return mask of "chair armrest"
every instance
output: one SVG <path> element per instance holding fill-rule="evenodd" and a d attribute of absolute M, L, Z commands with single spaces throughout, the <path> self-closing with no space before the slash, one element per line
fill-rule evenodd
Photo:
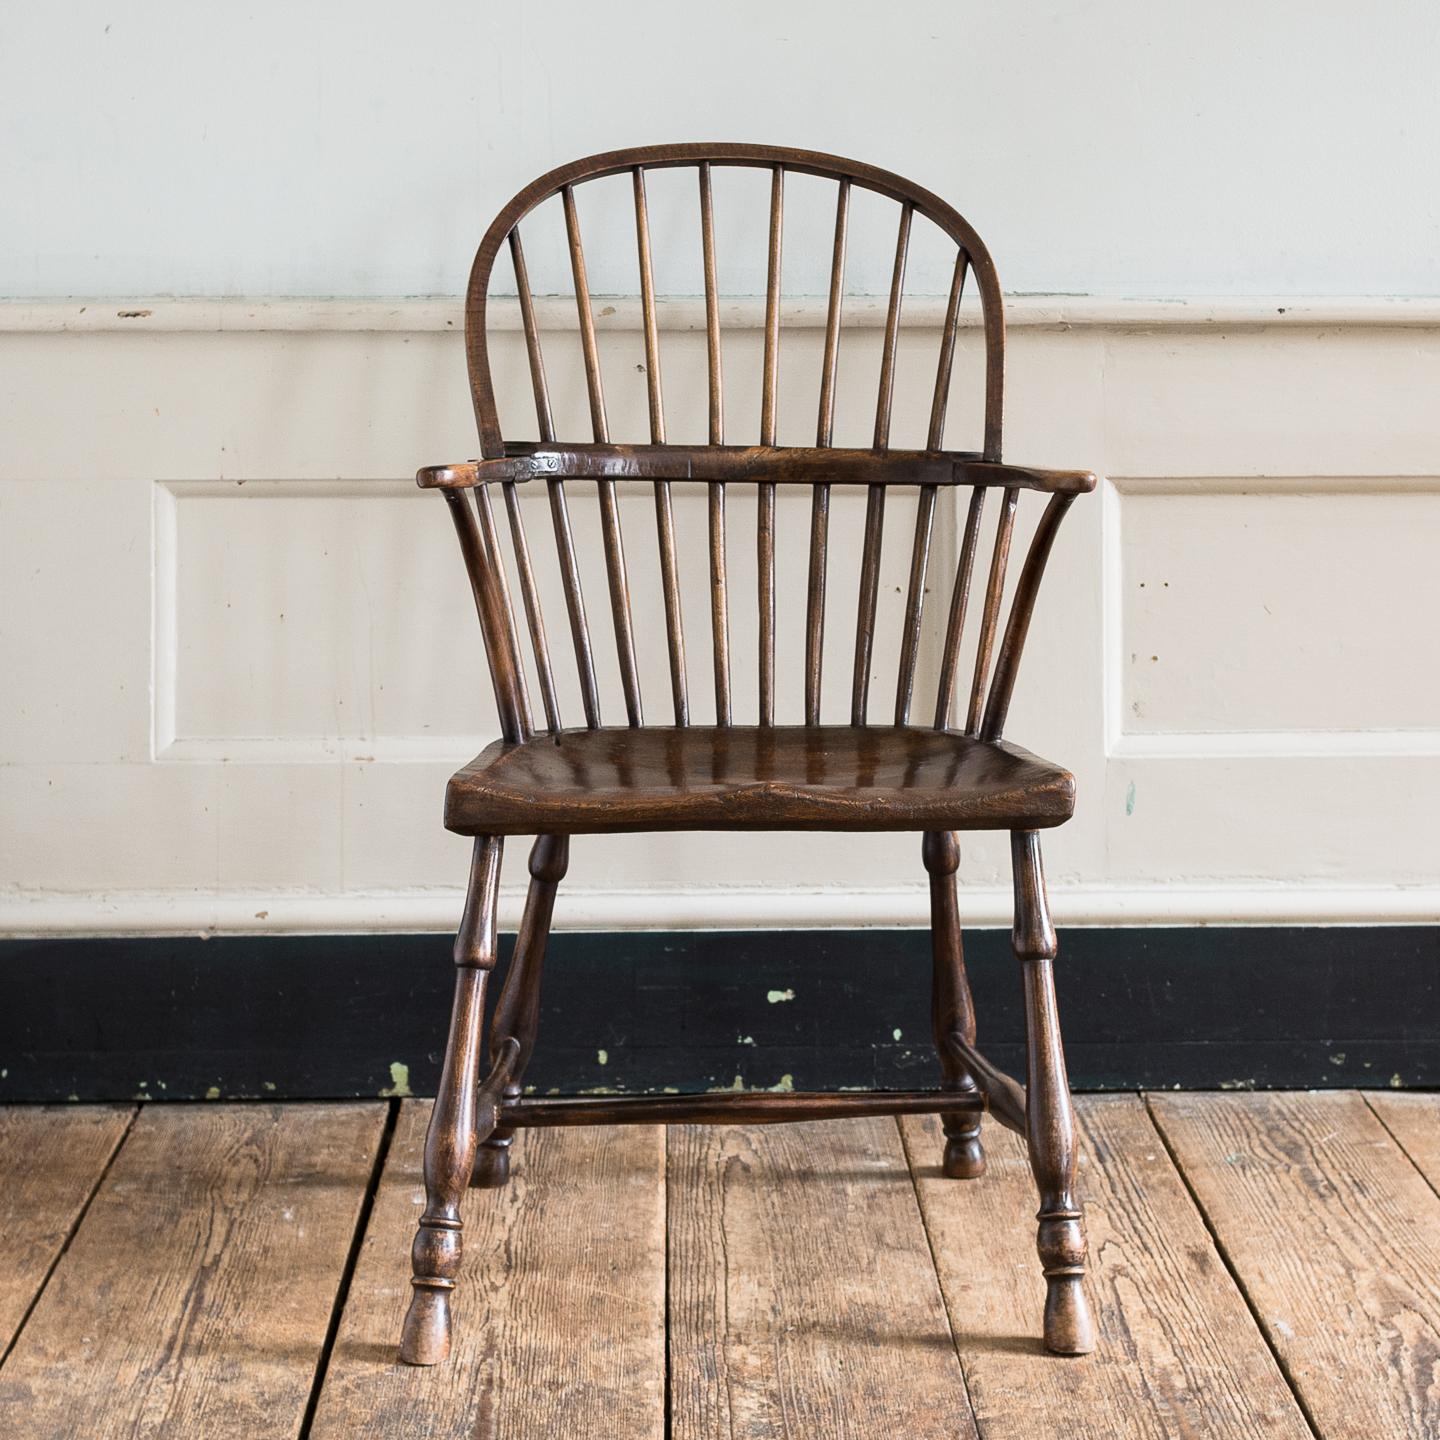
<path fill-rule="evenodd" d="M 874 479 L 872 451 L 772 451 L 739 447 L 707 447 L 581 446 L 570 449 L 526 443 L 504 458 L 476 460 L 424 467 L 416 473 L 420 488 L 460 489 L 473 487 L 485 480 L 523 480 L 546 474 L 607 475 L 620 478 L 687 478 L 702 460 L 716 462 L 716 478 L 724 478 L 721 466 L 734 467 L 734 478 L 746 478 L 744 460 L 776 464 L 777 478 L 813 479 L 824 478 L 848 479 L 847 468 L 857 469 L 856 481 Z M 944 473 L 963 483 L 980 486 L 1017 487 L 1052 494 L 1078 495 L 1094 490 L 1098 478 L 1090 471 L 1041 469 L 972 459 L 903 452 L 889 457 L 906 473 L 896 476 L 897 483 L 926 483 L 932 470 Z M 652 450 L 664 462 L 656 467 Z"/>
<path fill-rule="evenodd" d="M 424 467 L 417 471 L 416 482 L 422 488 L 439 488 L 443 489 L 472 487 L 478 483 L 480 461 L 467 461 Z"/>
<path fill-rule="evenodd" d="M 1017 486 L 1046 493 L 1076 495 L 1094 491 L 1098 478 L 1093 472 L 1080 470 L 1052 470 L 1020 466 L 1000 462 L 970 461 L 959 467 L 969 482 L 976 485 L 995 486 Z"/>

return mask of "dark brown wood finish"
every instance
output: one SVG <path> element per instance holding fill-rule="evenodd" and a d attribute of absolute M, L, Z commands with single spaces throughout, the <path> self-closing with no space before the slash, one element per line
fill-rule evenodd
<path fill-rule="evenodd" d="M 513 1037 L 520 1047 L 501 1098 L 506 1105 L 520 1099 L 521 1083 L 533 1050 L 538 1027 L 541 974 L 557 890 L 568 868 L 569 841 L 567 836 L 542 835 L 537 838 L 529 859 L 530 883 L 510 967 L 494 1013 L 489 1036 L 489 1053 L 492 1061 L 501 1054 L 507 1040 Z M 478 1146 L 471 1184 L 481 1188 L 495 1188 L 507 1182 L 515 1127 L 502 1123 Z"/>
<path fill-rule="evenodd" d="M 930 878 L 932 948 L 932 1031 L 946 1087 L 969 1096 L 979 1092 L 978 1082 L 949 1042 L 952 1034 L 973 1049 L 976 1037 L 976 1015 L 964 965 L 956 881 L 960 857 L 958 838 L 952 831 L 932 831 L 924 834 L 923 859 Z M 986 1164 L 980 1137 L 980 1116 L 958 1110 L 942 1115 L 945 1143 L 942 1166 L 946 1178 L 975 1178 L 983 1174 Z"/>
<path fill-rule="evenodd" d="M 457 1000 L 425 1161 L 426 1201 L 413 1251 L 414 1291 L 401 1349 L 406 1361 L 431 1365 L 447 1354 L 460 1244 L 459 1200 L 466 1184 L 504 1185 L 516 1128 L 674 1121 L 779 1121 L 849 1115 L 942 1115 L 947 1177 L 979 1176 L 985 1167 L 978 1129 L 983 1112 L 1026 1137 L 1040 1204 L 1038 1247 L 1047 1288 L 1043 1335 L 1050 1350 L 1075 1355 L 1091 1349 L 1082 1221 L 1074 1193 L 1076 1142 L 1053 992 L 1054 933 L 1048 917 L 1037 835 L 1073 813 L 1072 776 L 1002 739 L 1045 566 L 1069 503 L 1097 484 L 1091 472 L 1037 470 L 1002 461 L 1004 322 L 996 269 L 975 230 L 943 200 L 897 175 L 828 155 L 759 145 L 672 145 L 612 152 L 563 166 L 529 185 L 496 218 L 476 254 L 466 301 L 466 346 L 482 459 L 421 469 L 417 480 L 448 500 L 472 586 L 499 711 L 501 738 L 450 780 L 445 824 L 476 839 L 470 893 L 456 951 Z M 534 1043 L 542 954 L 571 834 L 708 829 L 919 831 L 931 884 L 934 1034 L 943 1088 L 878 1094 L 527 1098 L 519 1084 Z M 976 1050 L 975 1014 L 964 971 L 956 887 L 960 830 L 1009 830 L 1016 889 L 1015 948 L 1026 992 L 1028 1075 L 1023 1087 Z M 680 166 L 696 170 L 705 307 L 709 443 L 671 443 L 667 433 L 647 172 Z M 758 443 L 726 444 L 714 170 L 737 166 L 768 171 L 770 194 Z M 576 190 L 605 176 L 627 176 L 633 201 L 649 434 L 635 441 L 612 436 Z M 820 176 L 837 187 L 829 291 L 814 447 L 779 445 L 784 211 L 788 175 Z M 834 446 L 851 195 L 859 187 L 895 205 L 897 220 L 870 447 Z M 542 201 L 558 197 L 564 219 L 592 438 L 557 437 L 519 226 Z M 955 249 L 922 450 L 892 445 L 907 266 L 916 226 L 935 226 Z M 652 486 L 673 724 L 645 724 L 640 683 L 642 645 L 661 629 L 633 611 L 617 487 L 624 481 Z M 709 604 L 705 624 L 713 674 L 715 724 L 693 724 L 673 488 L 705 486 Z M 515 279 L 539 439 L 505 438 L 491 372 L 487 299 L 497 256 L 507 248 Z M 606 724 L 566 490 L 594 491 L 626 724 Z M 790 676 L 777 665 L 777 497 L 782 484 L 811 489 L 803 672 Z M 584 724 L 562 717 L 531 538 L 522 524 L 522 486 L 545 485 Z M 484 1079 L 479 1059 L 484 987 L 495 957 L 495 903 L 501 836 L 538 834 L 514 962 L 495 1013 Z M 750 599 L 729 593 L 727 491 L 754 485 L 758 661 L 754 693 L 731 667 L 730 607 Z M 976 449 L 946 448 L 946 426 L 962 300 L 969 282 L 978 293 L 985 345 L 984 427 Z M 827 591 L 837 585 L 856 618 L 847 724 L 821 713 Z M 898 636 L 881 632 L 885 515 L 896 486 L 918 494 Z M 863 487 L 867 499 L 863 547 L 853 578 L 830 564 L 834 487 Z M 937 520 L 963 494 L 967 508 L 955 571 L 934 605 L 926 605 Z M 1020 504 L 1032 493 L 1047 498 L 1014 583 L 1008 583 Z M 894 677 L 892 724 L 870 723 L 870 688 L 880 674 Z M 986 494 L 998 490 L 985 575 L 976 580 Z M 927 627 L 935 632 L 939 668 L 933 696 L 921 686 Z M 521 640 L 528 642 L 545 728 L 532 710 Z M 501 486 L 511 549 L 507 558 L 489 493 Z M 803 704 L 803 726 L 776 722 L 789 703 Z M 752 692 L 758 725 L 735 722 Z M 524 612 L 512 601 L 511 566 Z"/>
<path fill-rule="evenodd" d="M 1087 1254 L 1082 1215 L 1075 1193 L 1077 1159 L 1075 1126 L 1060 1033 L 1053 978 L 1057 942 L 1048 911 L 1038 835 L 1035 831 L 1013 831 L 1012 861 L 1015 883 L 1014 950 L 1023 972 L 1027 1034 L 1026 1133 L 1031 1164 L 1040 1192 L 1037 1246 L 1047 1284 L 1043 1331 L 1046 1347 L 1055 1353 L 1081 1355 L 1093 1350 L 1093 1325 L 1081 1283 Z"/>
<path fill-rule="evenodd" d="M 502 840 L 488 836 L 476 840 L 465 912 L 455 946 L 456 986 L 450 1033 L 425 1147 L 424 1172 L 426 1201 L 412 1249 L 412 1296 L 402 1331 L 400 1358 L 408 1364 L 431 1365 L 446 1359 L 451 1343 L 450 1295 L 455 1288 L 461 1257 L 460 1201 L 473 1175 L 477 1146 L 496 1126 L 496 1093 L 509 1081 L 509 1066 L 499 1061 L 487 1080 L 483 1097 L 479 1087 L 480 1035 L 486 984 L 496 958 L 496 917 Z"/>

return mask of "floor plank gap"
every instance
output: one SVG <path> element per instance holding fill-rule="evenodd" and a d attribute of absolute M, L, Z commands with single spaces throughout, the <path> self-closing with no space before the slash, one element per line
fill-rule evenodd
<path fill-rule="evenodd" d="M 381 1103 L 145 1105 L 137 1115 L 0 1376 L 0 1430 L 32 1440 L 158 1440 L 173 1435 L 202 1435 L 209 1440 L 294 1440 L 306 1411 L 319 1355 L 386 1113 Z"/>
<path fill-rule="evenodd" d="M 1235 1263 L 1175 1150 L 1168 1134 L 1156 1115 L 1151 1093 L 1145 1092 L 1143 1100 L 1155 1130 L 1209 1235 L 1216 1253 L 1249 1311 L 1257 1331 L 1270 1353 L 1286 1383 L 1315 1440 L 1326 1440 L 1301 1388 L 1284 1355 L 1274 1344 L 1270 1331 L 1255 1301 L 1241 1278 Z"/>
<path fill-rule="evenodd" d="M 1371 1436 L 1422 1437 L 1440 1435 L 1440 1202 L 1421 1158 L 1436 1142 L 1410 1155 L 1356 1090 L 1225 1094 L 1171 1093 L 1151 1096 L 1153 1116 L 1164 1133 L 1315 1429 L 1328 1440 L 1368 1440 Z M 1435 1114 L 1424 1100 L 1391 1123 L 1415 1124 L 1420 1136 Z"/>
<path fill-rule="evenodd" d="M 318 1358 L 310 1395 L 297 1440 L 309 1440 L 342 1316 L 348 1297 L 363 1241 L 369 1225 L 375 1198 L 394 1134 L 399 1113 L 399 1099 L 390 1099 L 387 1104 L 386 1120 L 378 1140 L 369 1178 L 357 1217 L 351 1243 L 336 1291 L 326 1332 Z"/>
<path fill-rule="evenodd" d="M 1360 1092 L 1368 1107 L 1439 1198 L 1440 1196 L 1440 1094 L 1421 1092 Z"/>
<path fill-rule="evenodd" d="M 933 1238 L 925 1224 L 911 1139 L 897 1116 L 895 1122 L 910 1178 L 916 1213 L 925 1237 L 937 1283 L 943 1289 L 939 1260 Z M 958 1341 L 948 1306 L 945 1306 L 945 1319 L 960 1370 L 960 1376 L 965 1392 L 965 1397 L 981 1440 L 985 1440 L 985 1429 L 974 1406 L 965 1355 Z"/>
<path fill-rule="evenodd" d="M 0 1368 L 2 1368 L 19 1342 L 25 1327 L 44 1294 L 55 1271 L 68 1251 L 94 1199 L 133 1127 L 141 1107 L 137 1105 L 131 1107 L 129 1116 L 117 1135 L 70 1223 L 61 1243 L 46 1267 L 24 1309 L 0 1353 Z"/>

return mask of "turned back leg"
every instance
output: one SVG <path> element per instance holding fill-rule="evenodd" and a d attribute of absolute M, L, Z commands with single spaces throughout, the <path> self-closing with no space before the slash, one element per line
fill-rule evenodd
<path fill-rule="evenodd" d="M 569 837 L 561 835 L 540 835 L 536 840 L 529 858 L 530 885 L 505 984 L 496 1006 L 489 1034 L 489 1056 L 493 1064 L 508 1036 L 519 1041 L 519 1054 L 504 1093 L 507 1099 L 520 1096 L 522 1076 L 531 1056 L 537 1034 L 541 975 L 558 885 L 568 869 Z M 471 1184 L 492 1189 L 508 1182 L 514 1130 L 501 1126 L 478 1147 Z"/>
<path fill-rule="evenodd" d="M 932 1027 L 934 1042 L 947 1088 L 974 1092 L 977 1082 L 947 1042 L 957 1032 L 968 1046 L 975 1045 L 976 1019 L 964 964 L 955 879 L 959 861 L 958 839 L 953 832 L 926 832 L 923 843 L 923 859 L 930 878 L 932 957 Z M 941 1116 L 946 1140 L 942 1171 L 948 1178 L 975 1178 L 986 1169 L 978 1114 L 960 1113 Z"/>
<path fill-rule="evenodd" d="M 450 1031 L 424 1152 L 425 1205 L 412 1248 L 412 1295 L 402 1331 L 400 1360 L 413 1365 L 433 1365 L 449 1354 L 451 1334 L 450 1298 L 460 1268 L 462 1224 L 459 1205 L 470 1178 L 479 1141 L 494 1127 L 494 1101 L 481 1109 L 478 1091 L 480 1038 L 486 983 L 496 957 L 496 912 L 502 844 L 500 837 L 481 837 L 476 840 L 465 912 L 454 950 L 457 978 Z"/>
<path fill-rule="evenodd" d="M 1012 833 L 1012 858 L 1015 888 L 1014 951 L 1022 965 L 1027 1033 L 1026 1129 L 1030 1161 L 1040 1195 L 1037 1246 L 1047 1286 L 1044 1320 L 1044 1345 L 1055 1354 L 1086 1355 L 1094 1348 L 1093 1325 L 1083 1287 L 1086 1253 L 1082 1211 L 1075 1197 L 1077 1154 L 1075 1126 L 1060 1032 L 1053 973 L 1057 944 L 1048 909 L 1038 835 L 1031 830 Z"/>

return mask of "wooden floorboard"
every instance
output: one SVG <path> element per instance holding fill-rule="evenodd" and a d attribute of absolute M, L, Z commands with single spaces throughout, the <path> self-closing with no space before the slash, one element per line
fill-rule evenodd
<path fill-rule="evenodd" d="M 1153 1112 L 1297 1391 L 1325 1440 L 1440 1436 L 1440 1199 L 1359 1093 L 1330 1092 L 1233 1095 L 1169 1094 L 1152 1096 Z"/>
<path fill-rule="evenodd" d="M 611 1440 L 662 1440 L 665 1428 L 664 1131 L 659 1127 L 599 1127 L 524 1131 L 517 1137 L 511 1184 L 500 1190 L 471 1190 L 464 1203 L 464 1257 L 455 1303 L 454 1345 L 448 1362 L 426 1370 L 397 1364 L 396 1347 L 409 1292 L 409 1248 L 423 1201 L 421 1162 L 429 1103 L 403 1105 L 362 1248 L 312 1431 L 314 1440 L 340 1440 L 354 1436 L 523 1440 L 594 1435 Z"/>
<path fill-rule="evenodd" d="M 669 1137 L 669 1209 L 671 1405 L 674 1440 L 779 1440 L 836 1440 L 840 1437 L 960 1437 L 977 1435 L 897 1130 L 892 1119 L 871 1119 L 773 1127 L 675 1127 Z"/>
<path fill-rule="evenodd" d="M 583 1128 L 521 1132 L 510 1187 L 469 1193 L 454 1354 L 446 1365 L 422 1371 L 396 1363 L 429 1103 L 399 1104 L 383 1171 L 376 1176 L 390 1110 L 384 1103 L 0 1108 L 0 1337 L 16 1335 L 0 1371 L 0 1433 L 34 1439 L 191 1436 L 228 1440 L 605 1435 L 606 1440 L 869 1440 L 873 1437 L 1106 1440 L 1440 1440 L 1440 1095 L 1335 1092 L 1086 1096 L 1077 1101 L 1098 1350 L 1082 1360 L 1046 1356 L 1038 1342 L 1044 1289 L 1034 1248 L 1035 1195 L 1022 1142 L 987 1122 L 988 1174 L 973 1183 L 941 1178 L 939 1124 L 928 1116 L 772 1127 Z"/>
<path fill-rule="evenodd" d="M 135 1106 L 89 1105 L 0 1108 L 0 1356 L 7 1351 L 135 1114 Z"/>
<path fill-rule="evenodd" d="M 383 1127 L 387 1107 L 374 1103 L 333 1105 L 150 1105 L 140 1113 L 0 1373 L 0 1432 L 35 1440 L 202 1436 L 207 1440 L 295 1436 L 299 1431 Z"/>
<path fill-rule="evenodd" d="M 1112 1440 L 1163 1440 L 1193 1436 L 1216 1440 L 1307 1440 L 1311 1432 L 1250 1313 L 1219 1256 L 1139 1096 L 1082 1096 L 1077 1105 L 1083 1149 L 1079 1185 L 1091 1251 L 1087 1288 L 1097 1323 L 1097 1350 L 1081 1360 L 1046 1355 L 1038 1338 L 1045 1291 L 1035 1247 L 1036 1194 L 1023 1141 L 994 1124 L 985 1128 L 987 1172 L 975 1181 L 946 1180 L 939 1170 L 944 1141 L 936 1117 L 906 1117 L 902 1126 L 970 1392 L 985 1440 L 1028 1440 L 1049 1434 Z"/>

